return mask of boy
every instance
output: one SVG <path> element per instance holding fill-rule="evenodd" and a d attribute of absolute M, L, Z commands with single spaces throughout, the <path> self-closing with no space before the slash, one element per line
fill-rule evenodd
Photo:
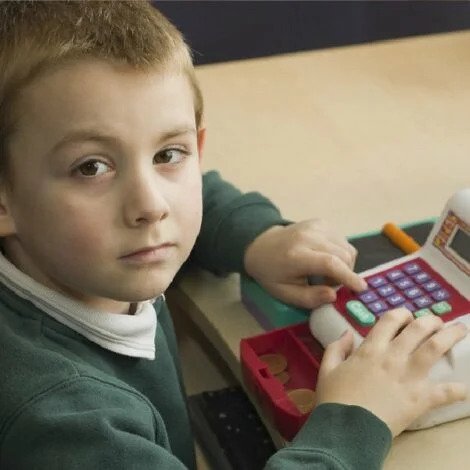
<path fill-rule="evenodd" d="M 196 242 L 193 260 L 219 272 L 243 268 L 279 296 L 304 296 L 303 304 L 332 300 L 333 293 L 327 286 L 313 291 L 302 278 L 310 274 L 323 274 L 359 290 L 363 283 L 351 271 L 354 255 L 347 244 L 309 222 L 285 227 L 276 209 L 258 194 L 243 195 L 212 173 L 204 180 L 204 216 L 201 230 L 202 204 L 200 157 L 203 147 L 202 102 L 187 49 L 178 31 L 148 4 L 138 2 L 4 2 L 0 3 L 1 64 L 0 101 L 1 157 L 0 226 L 3 254 L 0 258 L 0 332 L 2 381 L 0 387 L 0 467 L 18 469 L 155 469 L 195 467 L 189 424 L 179 372 L 174 334 L 163 294 Z M 426 371 L 467 332 L 461 324 L 443 330 L 441 320 L 429 316 L 413 321 L 408 311 L 400 310 L 386 314 L 359 349 L 352 353 L 352 335 L 344 335 L 325 352 L 317 391 L 318 405 L 292 445 L 274 454 L 265 468 L 379 468 L 390 445 L 391 437 L 400 433 L 415 418 L 432 407 L 465 398 L 465 390 L 458 384 L 429 384 Z M 291 252 L 287 265 L 281 268 L 286 250 Z"/>

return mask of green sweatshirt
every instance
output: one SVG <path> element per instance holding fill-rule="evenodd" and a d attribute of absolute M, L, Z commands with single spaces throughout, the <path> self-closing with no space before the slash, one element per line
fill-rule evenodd
<path fill-rule="evenodd" d="M 165 303 L 161 298 L 153 304 L 159 320 L 155 338 L 156 356 L 154 360 L 124 356 L 102 348 L 69 328 L 4 286 L 0 285 L 0 469 L 68 470 L 171 469 L 195 468 L 192 438 L 180 373 L 173 326 Z M 273 455 L 265 469 L 348 469 L 371 470 L 380 468 L 390 445 L 390 432 L 383 422 L 363 408 L 330 404 L 318 406 L 292 444 Z M 204 224 L 191 259 L 207 268 L 220 273 L 242 269 L 243 249 L 257 234 L 275 223 L 284 223 L 278 212 L 266 199 L 255 193 L 243 195 L 222 180 L 214 173 L 208 173 L 204 182 Z"/>

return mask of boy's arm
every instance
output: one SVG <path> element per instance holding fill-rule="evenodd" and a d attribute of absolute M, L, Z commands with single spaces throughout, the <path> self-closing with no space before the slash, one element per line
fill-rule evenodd
<path fill-rule="evenodd" d="M 196 263 L 201 267 L 218 274 L 223 274 L 231 272 L 244 272 L 244 256 L 247 246 L 259 235 L 274 225 L 285 225 L 290 222 L 283 219 L 278 209 L 267 198 L 256 192 L 243 193 L 229 183 L 223 180 L 217 172 L 211 171 L 203 175 L 203 214 L 201 230 L 189 260 Z"/>
<path fill-rule="evenodd" d="M 365 283 L 353 270 L 357 251 L 341 236 L 337 235 L 325 222 L 317 219 L 308 220 L 292 224 L 282 217 L 279 211 L 267 198 L 256 192 L 242 193 L 232 185 L 221 179 L 217 172 L 209 172 L 203 176 L 203 217 L 201 230 L 190 259 L 200 266 L 217 274 L 232 272 L 239 272 L 247 274 L 252 277 L 272 295 L 285 302 L 305 308 L 313 308 L 323 303 L 334 301 L 336 293 L 329 283 L 345 285 L 356 291 L 365 289 Z M 307 281 L 313 275 L 327 280 L 320 285 L 310 285 Z"/>
<path fill-rule="evenodd" d="M 303 468 L 329 470 L 378 470 L 382 468 L 386 456 L 391 446 L 392 436 L 387 426 L 373 414 L 361 407 L 332 403 L 318 405 L 311 414 L 308 420 L 291 444 L 276 452 L 268 461 L 265 470 L 286 470 Z"/>

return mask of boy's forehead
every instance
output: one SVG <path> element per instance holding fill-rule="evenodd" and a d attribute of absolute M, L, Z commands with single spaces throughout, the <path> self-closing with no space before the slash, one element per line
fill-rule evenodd
<path fill-rule="evenodd" d="M 54 105 L 58 111 L 73 112 L 79 114 L 91 110 L 97 115 L 101 110 L 101 105 L 112 106 L 117 109 L 141 105 L 143 100 L 158 101 L 163 105 L 172 100 L 178 104 L 177 109 L 182 109 L 182 105 L 187 98 L 192 98 L 192 91 L 187 77 L 181 73 L 151 69 L 143 71 L 133 69 L 128 66 L 119 66 L 96 60 L 82 61 L 59 68 L 39 78 L 30 85 L 25 91 L 23 100 L 33 104 L 32 112 L 39 107 L 49 108 Z"/>
<path fill-rule="evenodd" d="M 188 78 L 182 73 L 152 69 L 144 71 L 135 70 L 127 66 L 119 66 L 96 60 L 74 63 L 54 70 L 40 77 L 23 91 L 17 105 L 18 126 L 20 133 L 33 132 L 56 139 L 70 129 L 98 126 L 106 128 L 133 127 L 145 126 L 149 120 L 153 120 L 155 126 L 172 127 L 174 123 L 194 121 L 194 105 L 191 87 Z"/>

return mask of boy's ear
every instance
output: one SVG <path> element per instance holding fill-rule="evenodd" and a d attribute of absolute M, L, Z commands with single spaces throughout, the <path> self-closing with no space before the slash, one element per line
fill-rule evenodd
<path fill-rule="evenodd" d="M 197 144 L 198 148 L 199 160 L 201 161 L 203 153 L 205 142 L 206 132 L 206 128 L 202 128 L 197 131 Z"/>
<path fill-rule="evenodd" d="M 8 201 L 7 190 L 3 184 L 1 184 L 0 189 L 0 237 L 5 237 L 16 233 L 16 228 L 11 212 Z"/>

